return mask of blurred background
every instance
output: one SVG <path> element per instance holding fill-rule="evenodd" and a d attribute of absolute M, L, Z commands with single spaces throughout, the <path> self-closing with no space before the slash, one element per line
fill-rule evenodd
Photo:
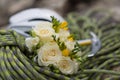
<path fill-rule="evenodd" d="M 109 10 L 113 12 L 114 12 L 114 19 L 115 17 L 118 21 L 120 18 L 120 0 L 0 0 L 0 26 L 1 28 L 7 25 L 8 24 L 9 24 L 8 20 L 11 15 L 13 15 L 18 12 L 26 9 L 33 8 L 46 8 L 54 10 L 61 15 L 61 16 L 66 17 L 67 14 L 71 12 L 77 12 L 79 13 L 90 10 L 94 8 L 99 8 Z"/>

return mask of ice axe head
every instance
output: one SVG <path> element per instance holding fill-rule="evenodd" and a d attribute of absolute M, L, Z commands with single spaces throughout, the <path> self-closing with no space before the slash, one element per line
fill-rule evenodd
<path fill-rule="evenodd" d="M 46 21 L 51 22 L 52 20 L 50 16 L 53 16 L 57 18 L 60 22 L 65 21 L 58 13 L 52 10 L 51 10 L 44 8 L 31 8 L 33 9 L 28 9 L 20 12 L 10 17 L 9 21 L 10 25 L 9 24 L 8 29 L 11 29 L 26 37 L 27 37 L 31 36 L 29 35 L 25 32 L 29 32 L 32 28 L 33 27 L 41 21 L 44 22 L 42 21 Z"/>
<path fill-rule="evenodd" d="M 101 47 L 101 42 L 99 38 L 92 32 L 90 32 L 91 37 L 92 35 L 91 41 L 92 41 L 91 45 L 92 43 L 91 52 L 88 56 L 89 57 L 91 57 L 95 55 Z"/>

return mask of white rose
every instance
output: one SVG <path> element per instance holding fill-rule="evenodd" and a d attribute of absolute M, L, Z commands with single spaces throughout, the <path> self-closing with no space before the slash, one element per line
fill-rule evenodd
<path fill-rule="evenodd" d="M 73 61 L 68 57 L 62 57 L 60 61 L 59 59 L 59 63 L 58 61 L 57 66 L 62 73 L 67 74 L 72 74 L 76 72 L 76 68 L 75 70 L 76 67 L 74 66 L 77 66 L 75 62 Z"/>
<path fill-rule="evenodd" d="M 73 50 L 74 48 L 75 42 L 73 41 L 69 41 L 69 40 L 65 42 L 65 44 L 69 50 Z"/>
<path fill-rule="evenodd" d="M 26 38 L 25 41 L 26 46 L 30 49 L 28 50 L 31 51 L 33 46 L 36 46 L 39 42 L 39 38 L 37 37 L 34 38 L 30 37 L 28 38 Z"/>
<path fill-rule="evenodd" d="M 41 65 L 42 62 L 42 65 L 47 66 L 50 64 L 56 65 L 56 62 L 59 61 L 60 57 L 61 59 L 62 54 L 60 50 L 58 45 L 54 42 L 49 42 L 45 44 L 38 50 L 38 61 L 39 65 Z M 40 62 L 41 63 L 39 63 L 39 62 Z"/>
<path fill-rule="evenodd" d="M 60 29 L 59 33 L 58 33 L 61 41 L 66 41 L 70 35 L 70 32 L 68 30 L 64 30 Z"/>
<path fill-rule="evenodd" d="M 55 32 L 53 28 L 52 27 L 52 23 L 48 22 L 40 22 L 39 24 L 34 27 L 33 26 L 33 30 L 36 34 L 37 35 L 40 37 L 41 41 L 45 42 L 52 41 L 53 40 L 52 35 L 55 35 Z"/>

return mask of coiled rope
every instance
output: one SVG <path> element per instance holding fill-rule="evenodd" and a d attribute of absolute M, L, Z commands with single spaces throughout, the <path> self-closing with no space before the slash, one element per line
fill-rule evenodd
<path fill-rule="evenodd" d="M 96 20 L 90 18 L 90 14 L 92 14 L 93 13 L 89 13 L 89 17 L 87 13 L 87 15 L 78 17 L 78 14 L 69 14 L 67 18 L 68 21 L 70 26 L 71 33 L 75 34 L 76 39 L 83 39 L 90 38 L 89 33 L 91 31 L 95 32 L 98 36 L 100 39 L 102 43 L 102 47 L 100 51 L 99 50 L 95 56 L 91 58 L 87 58 L 87 56 L 90 52 L 90 46 L 88 46 L 82 47 L 83 54 L 82 55 L 82 56 L 85 60 L 83 64 L 82 63 L 83 70 L 79 70 L 77 74 L 71 75 L 66 75 L 55 73 L 51 71 L 46 69 L 47 68 L 41 67 L 39 66 L 26 56 L 28 55 L 29 57 L 29 53 L 27 50 L 24 43 L 24 37 L 11 30 L 1 30 L 0 33 L 0 80 L 58 80 L 56 79 L 63 80 L 100 80 L 104 78 L 106 80 L 119 80 L 120 78 L 120 72 L 113 69 L 115 67 L 120 66 L 120 35 L 119 37 L 120 34 L 119 29 L 120 31 L 120 27 L 119 23 L 115 22 L 114 26 L 112 23 L 114 22 L 105 22 L 109 20 L 110 20 L 110 16 L 107 16 L 100 20 L 96 22 Z M 104 76 L 106 73 L 106 76 L 110 75 L 110 77 L 106 77 Z"/>

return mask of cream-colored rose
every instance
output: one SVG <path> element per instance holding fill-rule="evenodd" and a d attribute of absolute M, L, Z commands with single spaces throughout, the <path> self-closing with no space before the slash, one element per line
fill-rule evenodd
<path fill-rule="evenodd" d="M 52 23 L 48 22 L 40 22 L 39 24 L 34 27 L 33 26 L 33 30 L 36 34 L 37 35 L 40 37 L 41 41 L 45 42 L 52 41 L 53 40 L 52 35 L 55 35 L 55 32 L 53 28 L 52 27 Z"/>
<path fill-rule="evenodd" d="M 58 45 L 54 42 L 49 42 L 45 44 L 38 50 L 38 62 L 40 62 L 39 66 L 40 64 L 41 66 L 41 62 L 44 66 L 48 66 L 50 64 L 56 65 L 56 62 L 59 61 L 62 55 L 61 51 L 60 50 Z"/>
<path fill-rule="evenodd" d="M 70 32 L 68 30 L 64 30 L 60 29 L 59 33 L 58 33 L 61 41 L 66 41 L 70 35 Z"/>
<path fill-rule="evenodd" d="M 76 66 L 75 68 L 76 65 L 77 64 L 68 57 L 62 57 L 60 61 L 59 59 L 59 63 L 58 61 L 57 66 L 62 73 L 67 74 L 72 74 L 76 72 L 76 68 L 75 70 Z"/>
<path fill-rule="evenodd" d="M 75 42 L 73 41 L 69 41 L 69 40 L 65 42 L 65 44 L 69 50 L 73 50 L 74 48 Z"/>
<path fill-rule="evenodd" d="M 25 41 L 26 46 L 30 49 L 28 50 L 31 51 L 32 47 L 37 45 L 39 42 L 39 38 L 37 37 L 34 38 L 30 37 L 28 38 L 26 38 Z"/>

